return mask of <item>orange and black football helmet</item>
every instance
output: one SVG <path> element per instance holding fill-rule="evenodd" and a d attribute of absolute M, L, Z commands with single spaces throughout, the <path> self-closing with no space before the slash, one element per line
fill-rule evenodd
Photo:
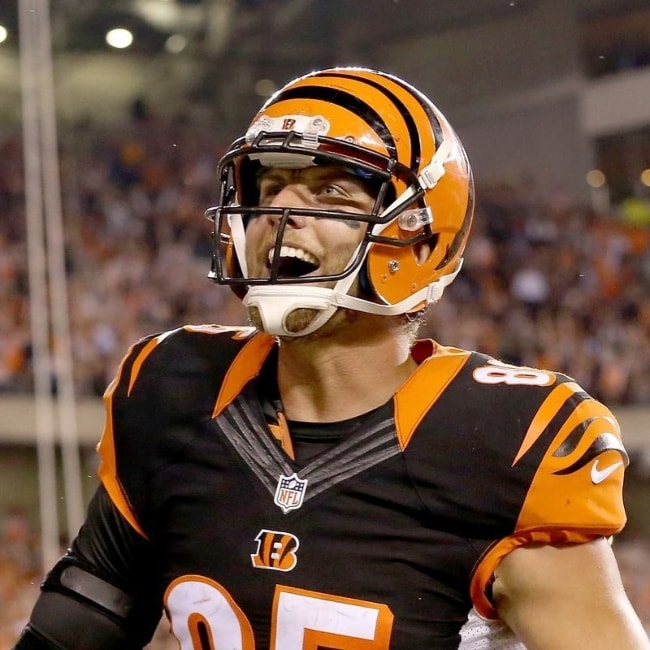
<path fill-rule="evenodd" d="M 471 169 L 464 147 L 443 114 L 426 96 L 396 76 L 364 68 L 342 67 L 313 72 L 292 81 L 267 100 L 253 120 L 246 134 L 234 142 L 220 161 L 218 171 L 220 190 L 218 205 L 205 213 L 215 222 L 215 247 L 210 277 L 233 288 L 248 306 L 258 307 L 269 333 L 291 336 L 307 334 L 321 326 L 338 307 L 389 315 L 417 312 L 440 297 L 460 268 L 473 214 L 474 189 Z M 301 168 L 318 164 L 337 165 L 371 183 L 376 192 L 375 206 L 369 214 L 276 207 L 258 207 L 257 175 L 261 167 Z M 295 214 L 330 219 L 358 219 L 365 224 L 365 237 L 345 268 L 336 275 L 318 275 L 317 269 L 303 275 L 280 272 L 280 251 L 287 221 Z M 274 257 L 268 277 L 248 277 L 245 252 L 245 231 L 249 218 L 276 211 L 279 223 Z M 289 333 L 282 325 L 287 314 L 297 308 L 311 308 L 322 312 L 305 332 Z M 357 278 L 355 296 L 348 293 Z M 313 285 L 328 281 L 332 288 Z"/>

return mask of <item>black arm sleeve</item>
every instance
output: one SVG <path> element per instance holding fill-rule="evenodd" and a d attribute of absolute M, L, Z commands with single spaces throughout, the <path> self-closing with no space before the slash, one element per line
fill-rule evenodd
<path fill-rule="evenodd" d="M 156 555 L 150 543 L 139 535 L 123 518 L 113 504 L 104 488 L 100 485 L 89 506 L 86 521 L 68 551 L 52 569 L 41 586 L 41 593 L 34 607 L 28 625 L 13 650 L 140 650 L 150 641 L 161 615 L 162 599 L 156 568 Z"/>

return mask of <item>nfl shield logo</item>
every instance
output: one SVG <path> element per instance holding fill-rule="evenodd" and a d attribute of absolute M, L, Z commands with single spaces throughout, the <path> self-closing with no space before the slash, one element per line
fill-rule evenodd
<path fill-rule="evenodd" d="M 290 476 L 280 476 L 275 494 L 274 503 L 280 507 L 284 514 L 294 509 L 300 508 L 302 504 L 308 480 L 306 479 L 300 479 L 295 473 Z"/>

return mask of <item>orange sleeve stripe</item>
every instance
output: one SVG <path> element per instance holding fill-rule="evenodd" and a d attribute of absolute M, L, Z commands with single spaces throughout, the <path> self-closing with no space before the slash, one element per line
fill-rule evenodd
<path fill-rule="evenodd" d="M 606 407 L 594 400 L 584 400 L 579 403 L 560 429 L 549 446 L 532 480 L 521 508 L 516 526 L 517 530 L 537 529 L 552 524 L 561 529 L 578 527 L 596 534 L 610 535 L 620 531 L 626 520 L 622 491 L 625 463 L 620 461 L 623 449 L 618 432 L 618 426 L 612 424 L 613 419 Z M 615 470 L 601 483 L 594 482 L 592 475 L 595 459 L 594 452 L 606 463 L 611 462 L 616 464 Z M 599 450 L 598 446 L 606 443 L 611 437 L 611 442 Z"/>
<path fill-rule="evenodd" d="M 548 396 L 537 411 L 525 435 L 519 450 L 514 459 L 512 465 L 513 467 L 533 445 L 542 434 L 555 416 L 560 408 L 567 400 L 571 395 L 583 391 L 579 385 L 573 382 L 558 385 Z"/>
<path fill-rule="evenodd" d="M 566 420 L 558 432 L 553 442 L 553 447 L 559 447 L 573 429 L 581 424 L 587 424 L 585 434 L 597 425 L 614 434 L 616 438 L 620 438 L 620 426 L 608 408 L 601 403 L 593 399 L 591 399 L 580 402 Z M 558 456 L 555 451 L 553 456 Z M 585 436 L 586 441 L 589 436 Z"/>
<path fill-rule="evenodd" d="M 495 570 L 504 557 L 517 548 L 526 545 L 535 543 L 544 544 L 576 544 L 585 543 L 601 536 L 596 533 L 592 533 L 576 530 L 560 530 L 556 529 L 542 530 L 538 529 L 518 533 L 504 538 L 497 542 L 483 555 L 473 573 L 470 585 L 470 593 L 471 599 L 479 615 L 488 619 L 498 619 L 499 615 L 487 593 L 492 582 Z"/>
<path fill-rule="evenodd" d="M 458 349 L 439 346 L 434 354 L 421 364 L 416 371 L 398 391 L 394 398 L 396 423 L 399 443 L 402 450 L 406 448 L 414 432 L 424 416 L 469 359 L 470 353 Z"/>
<path fill-rule="evenodd" d="M 140 526 L 117 477 L 117 467 L 114 442 L 112 414 L 112 400 L 114 392 L 119 382 L 116 378 L 110 385 L 104 395 L 105 411 L 105 427 L 97 449 L 101 459 L 98 471 L 98 476 L 114 504 L 125 519 L 142 537 L 148 539 L 147 535 Z"/>
<path fill-rule="evenodd" d="M 226 373 L 214 407 L 212 418 L 217 417 L 227 405 L 231 403 L 241 391 L 245 384 L 258 374 L 265 359 L 275 344 L 274 337 L 259 333 L 248 340 L 237 355 Z"/>

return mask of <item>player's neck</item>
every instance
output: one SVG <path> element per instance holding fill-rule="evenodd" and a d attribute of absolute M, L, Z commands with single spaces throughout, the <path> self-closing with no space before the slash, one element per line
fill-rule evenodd
<path fill-rule="evenodd" d="M 278 383 L 286 415 L 290 419 L 315 422 L 339 421 L 367 412 L 388 401 L 415 369 L 416 365 L 410 354 L 411 338 L 404 328 L 384 318 L 363 315 L 325 335 L 282 342 L 280 347 L 278 362 Z"/>

